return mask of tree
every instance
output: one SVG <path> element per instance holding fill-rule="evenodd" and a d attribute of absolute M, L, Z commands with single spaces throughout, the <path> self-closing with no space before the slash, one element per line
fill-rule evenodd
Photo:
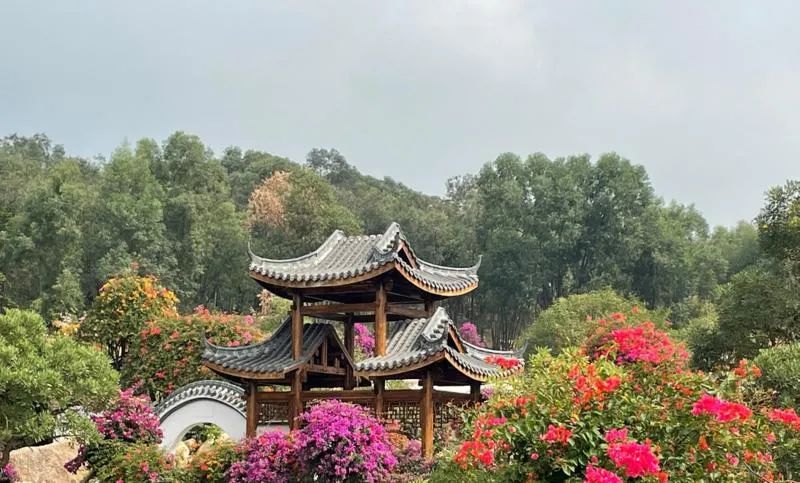
<path fill-rule="evenodd" d="M 267 179 L 252 193 L 249 204 L 250 216 L 250 224 L 255 235 L 253 239 L 256 251 L 264 252 L 269 247 L 268 255 L 274 257 L 293 256 L 313 250 L 335 230 L 340 229 L 349 234 L 357 234 L 361 232 L 360 222 L 348 208 L 338 203 L 331 187 L 327 182 L 308 169 L 299 169 L 288 173 L 280 172 Z"/>
<path fill-rule="evenodd" d="M 98 295 L 95 299 L 85 321 L 79 329 L 79 335 L 82 339 L 102 344 L 106 349 L 114 367 L 118 370 L 122 368 L 129 350 L 133 338 L 139 335 L 148 321 L 164 316 L 171 316 L 176 314 L 177 297 L 169 290 L 162 286 L 154 276 L 140 276 L 130 271 L 118 276 L 111 278 L 102 286 Z"/>
<path fill-rule="evenodd" d="M 719 303 L 719 326 L 718 333 L 712 335 L 715 348 L 720 354 L 718 363 L 731 364 L 742 358 L 754 358 L 761 349 L 800 340 L 800 300 L 797 296 L 798 286 L 793 276 L 777 267 L 753 267 L 737 274 L 722 288 Z"/>
<path fill-rule="evenodd" d="M 3 423 L 0 433 L 0 468 L 7 463 L 10 451 L 17 448 L 47 442 L 57 436 L 73 436 L 90 440 L 97 436 L 94 426 L 84 415 L 87 411 L 96 411 L 104 408 L 116 395 L 118 375 L 102 352 L 62 335 L 48 335 L 42 318 L 34 312 L 12 309 L 0 316 L 0 419 Z"/>
<path fill-rule="evenodd" d="M 789 181 L 783 186 L 774 187 L 767 192 L 767 202 L 756 219 L 759 233 L 759 239 L 765 252 L 779 260 L 785 260 L 792 264 L 796 270 L 800 265 L 800 181 Z"/>

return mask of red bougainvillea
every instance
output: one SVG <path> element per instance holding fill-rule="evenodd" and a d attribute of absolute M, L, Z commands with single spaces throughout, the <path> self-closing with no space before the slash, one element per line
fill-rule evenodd
<path fill-rule="evenodd" d="M 473 414 L 468 439 L 461 444 L 453 460 L 453 473 L 464 481 L 560 481 L 578 479 L 591 483 L 611 483 L 639 477 L 644 481 L 694 481 L 700 479 L 733 481 L 772 480 L 791 477 L 800 443 L 800 416 L 792 409 L 766 409 L 754 412 L 750 398 L 760 371 L 746 361 L 726 375 L 715 376 L 688 370 L 686 349 L 650 323 L 627 326 L 624 314 L 615 314 L 602 323 L 582 348 L 567 349 L 557 356 L 542 351 L 531 358 L 524 374 L 497 385 L 493 396 Z"/>
<path fill-rule="evenodd" d="M 522 360 L 515 358 L 509 358 L 502 356 L 490 355 L 485 358 L 485 361 L 498 366 L 505 370 L 509 370 L 514 369 L 522 365 Z"/>

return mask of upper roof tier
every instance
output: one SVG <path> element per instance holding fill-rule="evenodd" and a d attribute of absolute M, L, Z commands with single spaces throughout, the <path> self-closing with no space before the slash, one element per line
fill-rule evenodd
<path fill-rule="evenodd" d="M 264 286 L 281 295 L 285 294 L 286 289 L 343 286 L 366 281 L 391 272 L 391 277 L 410 292 L 425 292 L 439 298 L 465 294 L 477 287 L 480 259 L 474 266 L 466 268 L 444 267 L 427 262 L 417 257 L 397 223 L 392 223 L 383 234 L 375 235 L 347 236 L 338 229 L 315 251 L 296 258 L 280 260 L 270 259 L 257 256 L 251 252 L 250 274 Z"/>

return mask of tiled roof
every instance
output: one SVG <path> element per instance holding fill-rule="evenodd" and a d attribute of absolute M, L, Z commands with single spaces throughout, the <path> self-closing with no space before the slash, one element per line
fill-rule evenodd
<path fill-rule="evenodd" d="M 154 407 L 155 414 L 162 420 L 176 409 L 190 401 L 201 399 L 209 399 L 226 403 L 244 416 L 245 410 L 244 390 L 239 386 L 226 381 L 208 380 L 202 380 L 187 384 L 178 389 Z"/>
<path fill-rule="evenodd" d="M 467 290 L 477 285 L 478 280 L 477 271 L 480 262 L 473 267 L 465 268 L 444 267 L 427 262 L 416 257 L 397 223 L 392 223 L 383 234 L 374 235 L 348 236 L 337 229 L 316 251 L 293 259 L 277 260 L 260 257 L 251 253 L 250 271 L 273 280 L 278 284 L 298 282 L 320 286 L 328 283 L 360 276 L 393 264 L 397 271 L 413 282 L 423 286 L 434 292 L 450 292 Z M 401 257 L 401 250 L 404 245 L 410 252 L 413 264 Z"/>
<path fill-rule="evenodd" d="M 296 360 L 292 357 L 291 318 L 287 317 L 280 326 L 270 338 L 262 342 L 248 346 L 226 347 L 215 346 L 204 340 L 205 346 L 202 355 L 203 360 L 222 368 L 229 370 L 263 375 L 268 374 L 283 375 L 307 362 L 325 338 L 330 335 L 337 339 L 334 328 L 329 323 L 317 322 L 303 325 L 302 359 Z"/>
<path fill-rule="evenodd" d="M 428 361 L 434 362 L 443 358 L 447 360 L 462 372 L 474 379 L 482 380 L 509 375 L 515 370 L 503 370 L 498 366 L 485 361 L 486 356 L 518 357 L 518 352 L 483 349 L 467 344 L 461 339 L 455 326 L 444 309 L 440 307 L 430 318 L 399 321 L 391 323 L 386 355 L 371 357 L 356 364 L 356 372 L 375 373 L 402 370 L 403 368 L 424 363 Z M 450 345 L 450 334 L 456 337 L 464 352 L 455 345 Z"/>

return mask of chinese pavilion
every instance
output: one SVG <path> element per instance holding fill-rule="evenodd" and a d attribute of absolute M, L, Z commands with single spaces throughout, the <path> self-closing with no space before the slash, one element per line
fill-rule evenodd
<path fill-rule="evenodd" d="M 251 346 L 221 347 L 205 342 L 203 363 L 220 376 L 246 386 L 247 436 L 255 435 L 259 425 L 285 422 L 293 429 L 305 405 L 314 400 L 333 398 L 371 407 L 380 418 L 400 421 L 405 431 L 421 439 L 425 456 L 432 456 L 434 431 L 454 416 L 452 403 L 467 404 L 480 400 L 480 384 L 492 378 L 506 376 L 522 367 L 505 369 L 494 363 L 501 357 L 520 357 L 521 352 L 497 351 L 477 347 L 462 340 L 453 322 L 443 308 L 435 306 L 438 301 L 468 293 L 478 286 L 477 265 L 467 268 L 454 268 L 435 265 L 418 258 L 397 224 L 393 223 L 382 235 L 348 236 L 337 230 L 315 251 L 297 258 L 278 260 L 263 258 L 250 253 L 249 275 L 263 287 L 275 294 L 293 301 L 289 315 L 269 339 Z M 354 327 L 355 322 L 374 324 L 375 353 L 357 363 L 354 358 Z M 419 380 L 420 389 L 386 390 L 385 380 Z M 469 394 L 440 390 L 447 386 L 470 386 Z M 262 386 L 288 385 L 289 391 L 264 391 Z"/>

